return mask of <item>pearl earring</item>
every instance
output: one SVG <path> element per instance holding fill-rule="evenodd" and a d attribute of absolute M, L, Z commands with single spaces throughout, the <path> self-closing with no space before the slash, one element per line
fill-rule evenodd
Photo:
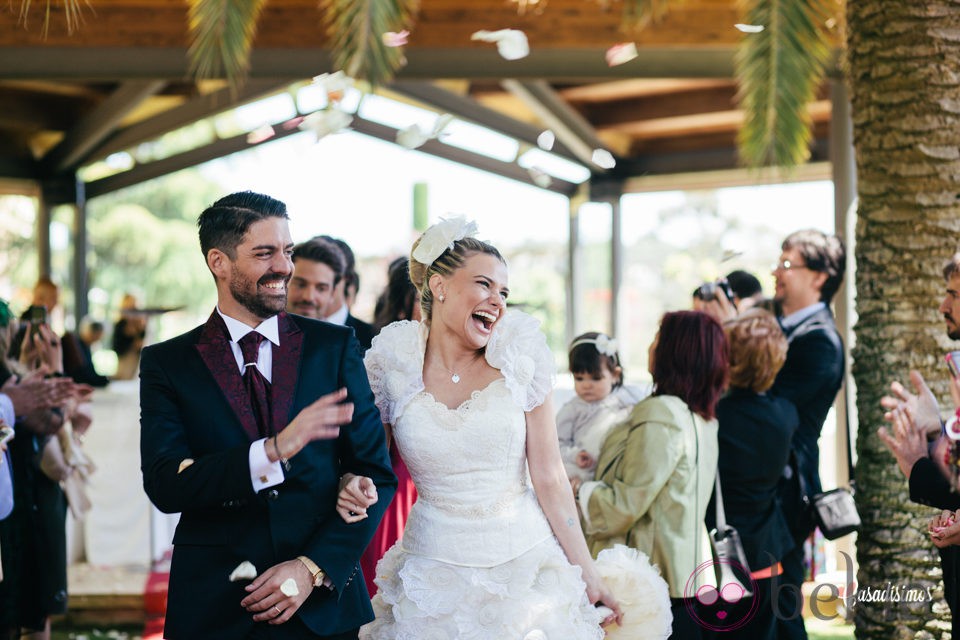
<path fill-rule="evenodd" d="M 445 299 L 445 296 L 442 294 L 440 294 L 438 299 L 439 299 L 440 302 L 443 303 Z"/>

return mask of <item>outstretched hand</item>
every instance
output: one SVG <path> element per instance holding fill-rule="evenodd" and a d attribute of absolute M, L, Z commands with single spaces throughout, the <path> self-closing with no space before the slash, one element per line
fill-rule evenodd
<path fill-rule="evenodd" d="M 348 523 L 358 522 L 368 517 L 367 508 L 378 501 L 377 489 L 373 481 L 368 477 L 355 475 L 351 473 L 346 473 L 341 480 L 341 487 L 338 497 L 336 510 L 343 520 Z"/>
<path fill-rule="evenodd" d="M 888 412 L 893 431 L 891 435 L 884 426 L 878 429 L 878 435 L 887 447 L 894 455 L 902 473 L 908 480 L 913 467 L 917 461 L 928 456 L 926 435 L 916 422 L 908 403 L 902 404 Z"/>
<path fill-rule="evenodd" d="M 301 451 L 307 444 L 316 440 L 338 438 L 341 425 L 348 424 L 352 419 L 354 405 L 344 401 L 347 396 L 347 389 L 341 388 L 335 392 L 325 395 L 303 409 L 286 428 L 276 436 L 277 447 L 285 458 L 291 458 Z M 267 448 L 268 457 L 272 452 Z"/>
<path fill-rule="evenodd" d="M 939 432 L 941 427 L 939 407 L 936 398 L 930 390 L 921 374 L 915 370 L 910 370 L 909 377 L 912 385 L 916 393 L 911 393 L 898 381 L 892 382 L 890 386 L 892 394 L 883 397 L 880 402 L 885 411 L 884 419 L 893 423 L 893 413 L 896 408 L 905 406 L 909 411 L 915 422 L 921 431 L 928 434 Z"/>

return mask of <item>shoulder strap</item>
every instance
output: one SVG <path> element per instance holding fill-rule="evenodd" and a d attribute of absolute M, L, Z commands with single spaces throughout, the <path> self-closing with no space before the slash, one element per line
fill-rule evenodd
<path fill-rule="evenodd" d="M 720 531 L 726 528 L 726 523 L 723 499 L 722 496 L 719 467 L 716 474 L 715 487 L 716 529 Z"/>

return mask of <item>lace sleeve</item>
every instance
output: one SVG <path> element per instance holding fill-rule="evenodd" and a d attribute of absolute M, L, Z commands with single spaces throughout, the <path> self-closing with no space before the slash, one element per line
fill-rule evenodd
<path fill-rule="evenodd" d="M 539 328 L 540 322 L 531 316 L 517 310 L 510 310 L 498 322 L 487 346 L 486 357 L 489 364 L 502 372 L 507 386 L 516 402 L 525 411 L 530 411 L 543 403 L 547 396 L 553 389 L 555 377 L 555 366 L 552 354 L 546 342 L 546 338 Z"/>
<path fill-rule="evenodd" d="M 410 400 L 423 389 L 422 374 L 423 353 L 420 336 L 420 324 L 412 321 L 398 321 L 386 326 L 373 340 L 372 345 L 365 355 L 364 362 L 372 391 L 383 422 L 392 425 Z"/>

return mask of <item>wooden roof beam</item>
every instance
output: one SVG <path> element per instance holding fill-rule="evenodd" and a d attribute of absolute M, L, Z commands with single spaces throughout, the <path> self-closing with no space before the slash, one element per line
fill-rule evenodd
<path fill-rule="evenodd" d="M 63 140 L 46 154 L 42 162 L 54 173 L 60 173 L 77 167 L 85 160 L 92 149 L 115 130 L 126 115 L 148 97 L 155 94 L 163 88 L 166 82 L 158 80 L 134 80 L 122 83 L 115 91 L 71 129 L 67 131 Z"/>
<path fill-rule="evenodd" d="M 220 113 L 284 89 L 294 80 L 280 82 L 276 79 L 251 79 L 234 95 L 229 89 L 225 89 L 197 97 L 179 106 L 115 132 L 89 153 L 89 160 L 102 159 L 113 153 L 126 150 L 209 116 Z"/>
<path fill-rule="evenodd" d="M 501 83 L 509 92 L 518 97 L 533 111 L 556 136 L 556 138 L 572 151 L 580 161 L 595 170 L 601 172 L 605 171 L 594 164 L 592 158 L 594 150 L 605 147 L 593 127 L 586 119 L 567 104 L 548 83 L 542 80 L 532 81 L 520 81 L 513 79 L 506 79 Z"/>
<path fill-rule="evenodd" d="M 601 130 L 611 130 L 630 135 L 636 138 L 644 140 L 716 133 L 740 129 L 744 120 L 744 113 L 739 110 L 728 110 L 709 113 L 641 120 L 600 127 Z M 829 120 L 831 109 L 830 100 L 813 102 L 808 105 L 808 111 L 815 121 Z"/>
<path fill-rule="evenodd" d="M 601 103 L 671 95 L 682 92 L 700 91 L 734 86 L 734 81 L 716 78 L 695 79 L 673 78 L 637 78 L 625 80 L 615 80 L 559 89 L 558 92 L 562 98 L 571 102 L 582 103 Z"/>
<path fill-rule="evenodd" d="M 437 109 L 491 129 L 530 145 L 535 145 L 542 129 L 514 119 L 499 112 L 484 106 L 472 98 L 459 95 L 429 82 L 398 81 L 391 84 L 389 89 L 407 97 L 411 98 Z M 552 153 L 576 162 L 580 162 L 579 158 L 564 141 L 560 139 L 560 143 L 555 146 Z"/>
<path fill-rule="evenodd" d="M 730 83 L 724 86 L 641 99 L 601 103 L 583 104 L 581 108 L 587 117 L 598 126 L 609 127 L 632 122 L 731 110 L 737 108 L 736 99 L 736 88 Z"/>

